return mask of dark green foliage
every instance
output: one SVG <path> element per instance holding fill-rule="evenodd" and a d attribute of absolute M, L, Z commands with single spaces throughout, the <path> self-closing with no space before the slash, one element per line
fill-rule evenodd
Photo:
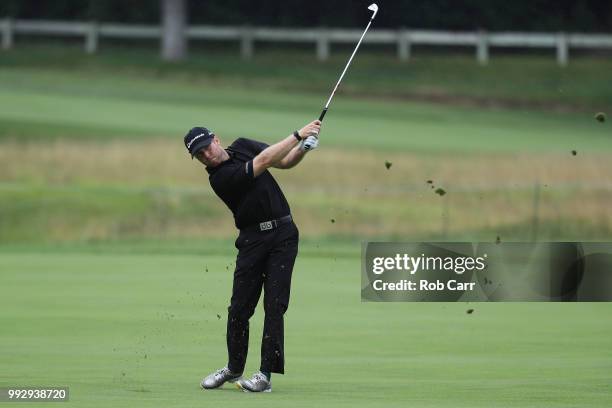
<path fill-rule="evenodd" d="M 525 0 L 494 2 L 485 0 L 377 0 L 381 9 L 376 22 L 377 27 L 400 27 L 469 30 L 480 29 L 499 30 L 612 32 L 612 2 L 605 0 Z M 189 22 L 199 24 L 209 24 L 262 25 L 307 28 L 315 26 L 340 27 L 350 27 L 361 26 L 370 14 L 366 8 L 373 0 L 295 0 L 273 1 L 226 0 L 222 1 L 189 0 Z M 0 3 L 0 17 L 9 16 L 27 19 L 90 20 L 141 23 L 155 23 L 159 21 L 160 2 L 140 0 L 59 0 L 44 2 L 32 0 L 5 0 Z"/>

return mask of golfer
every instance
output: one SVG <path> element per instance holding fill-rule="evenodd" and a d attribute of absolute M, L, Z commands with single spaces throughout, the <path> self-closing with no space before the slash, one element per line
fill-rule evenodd
<path fill-rule="evenodd" d="M 220 140 L 213 132 L 203 127 L 193 127 L 184 138 L 185 145 L 192 158 L 196 157 L 206 167 L 212 189 L 233 213 L 235 224 L 240 231 L 235 243 L 238 252 L 233 280 L 232 296 L 228 310 L 227 333 L 228 365 L 202 379 L 201 386 L 205 389 L 219 388 L 226 382 L 236 383 L 243 391 L 256 392 L 271 392 L 271 373 L 284 373 L 284 330 L 283 317 L 289 303 L 291 275 L 298 249 L 299 232 L 292 219 L 289 206 L 281 189 L 269 171 L 270 167 L 288 169 L 297 165 L 307 152 L 317 147 L 321 121 L 312 122 L 275 144 L 271 145 L 244 138 L 236 139 L 226 150 L 222 146 Z M 263 287 L 265 316 L 262 342 L 260 371 L 247 380 L 242 378 L 247 356 L 249 336 L 249 319 L 253 315 Z"/>

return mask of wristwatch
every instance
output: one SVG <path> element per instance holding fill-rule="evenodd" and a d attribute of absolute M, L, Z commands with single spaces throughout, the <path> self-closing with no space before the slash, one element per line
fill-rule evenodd
<path fill-rule="evenodd" d="M 302 137 L 300 137 L 299 133 L 296 129 L 293 133 L 293 135 L 298 141 L 302 141 L 303 140 Z"/>

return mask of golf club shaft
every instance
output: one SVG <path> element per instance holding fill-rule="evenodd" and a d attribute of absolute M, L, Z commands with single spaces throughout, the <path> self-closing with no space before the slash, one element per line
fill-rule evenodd
<path fill-rule="evenodd" d="M 373 20 L 373 18 L 371 18 L 356 46 L 347 63 L 327 102 L 319 117 L 319 121 L 323 121 L 323 119 L 328 109 L 332 99 L 342 80 L 355 55 Z"/>

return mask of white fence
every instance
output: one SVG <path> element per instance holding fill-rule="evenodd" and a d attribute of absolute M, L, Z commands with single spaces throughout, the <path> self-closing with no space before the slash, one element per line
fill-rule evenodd
<path fill-rule="evenodd" d="M 489 62 L 491 47 L 538 48 L 549 48 L 556 51 L 556 58 L 559 65 L 564 66 L 569 62 L 570 49 L 601 49 L 612 50 L 612 35 L 602 34 L 561 33 L 479 32 L 454 32 L 402 29 L 397 30 L 375 29 L 369 33 L 364 42 L 372 44 L 388 44 L 395 45 L 398 58 L 405 61 L 410 59 L 413 45 L 474 47 L 477 61 L 484 66 Z M 251 58 L 255 51 L 255 43 L 268 41 L 281 42 L 310 43 L 315 45 L 317 59 L 323 61 L 329 58 L 331 43 L 356 43 L 361 34 L 361 30 L 321 28 L 309 29 L 295 29 L 222 26 L 190 26 L 186 33 L 188 40 L 216 40 L 239 41 L 242 58 Z M 87 22 L 33 21 L 5 19 L 0 21 L 0 28 L 2 49 L 8 50 L 14 46 L 16 35 L 67 36 L 84 37 L 84 45 L 86 53 L 96 53 L 101 38 L 152 39 L 161 39 L 162 29 L 158 26 Z"/>

